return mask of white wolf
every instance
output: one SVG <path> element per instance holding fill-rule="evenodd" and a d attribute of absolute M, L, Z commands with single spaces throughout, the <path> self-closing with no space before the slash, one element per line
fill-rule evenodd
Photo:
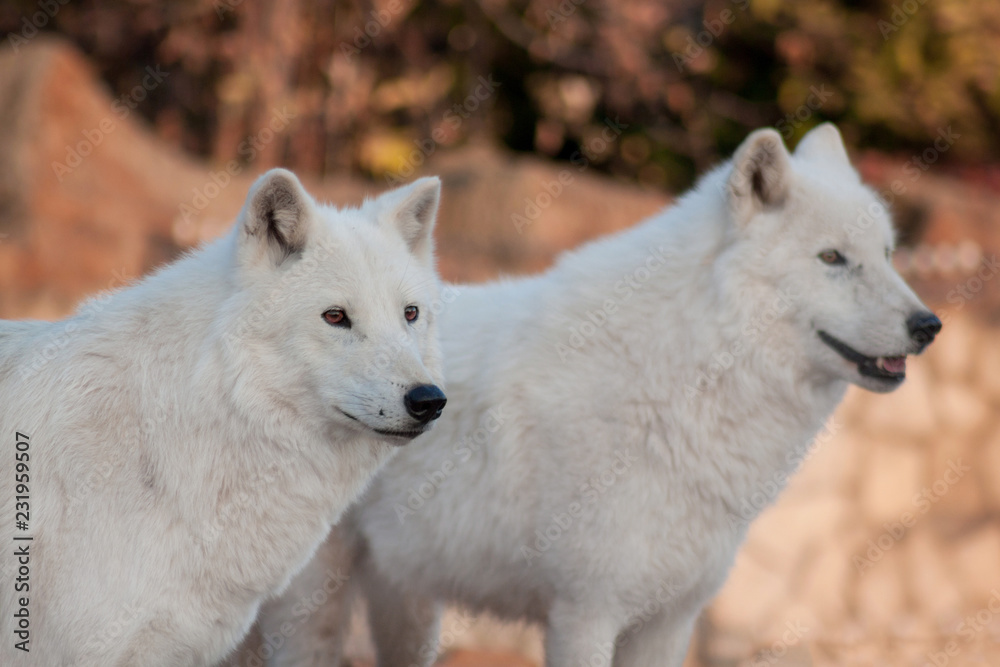
<path fill-rule="evenodd" d="M 0 322 L 0 421 L 4 443 L 0 469 L 0 495 L 6 508 L 0 527 L 0 607 L 3 611 L 0 663 L 62 666 L 205 665 L 219 662 L 246 632 L 264 598 L 279 592 L 309 559 L 337 519 L 394 450 L 428 428 L 444 405 L 434 311 L 440 285 L 433 266 L 432 230 L 441 190 L 437 179 L 424 179 L 353 209 L 339 210 L 315 203 L 292 173 L 275 169 L 256 181 L 232 233 L 133 286 L 93 302 L 63 323 Z"/>
<path fill-rule="evenodd" d="M 510 619 L 528 619 L 544 624 L 547 667 L 681 665 L 697 614 L 723 583 L 750 520 L 777 494 L 851 382 L 879 393 L 897 388 L 905 377 L 905 355 L 919 353 L 941 326 L 892 268 L 893 233 L 888 212 L 852 169 L 837 129 L 826 124 L 809 133 L 791 156 L 774 130 L 754 131 L 731 160 L 711 173 L 671 209 L 641 225 L 571 253 L 539 277 L 466 288 L 443 316 L 442 339 L 451 404 L 440 425 L 390 462 L 343 527 L 357 539 L 358 580 L 362 580 L 380 667 L 427 665 L 434 659 L 439 603 L 450 602 Z M 341 599 L 281 647 L 290 662 L 337 648 L 315 630 L 346 612 Z M 276 603 L 262 619 L 264 630 L 276 628 L 291 608 Z M 299 581 L 308 579 L 331 565 L 314 562 Z"/>

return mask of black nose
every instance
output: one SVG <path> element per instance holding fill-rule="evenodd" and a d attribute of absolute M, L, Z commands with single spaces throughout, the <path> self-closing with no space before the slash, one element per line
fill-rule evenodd
<path fill-rule="evenodd" d="M 908 331 L 912 339 L 924 346 L 931 343 L 943 326 L 939 318 L 931 312 L 919 312 L 910 316 L 907 322 Z"/>
<path fill-rule="evenodd" d="M 404 397 L 404 403 L 408 413 L 415 419 L 425 424 L 440 417 L 447 400 L 442 391 L 436 385 L 418 385 L 407 392 Z"/>

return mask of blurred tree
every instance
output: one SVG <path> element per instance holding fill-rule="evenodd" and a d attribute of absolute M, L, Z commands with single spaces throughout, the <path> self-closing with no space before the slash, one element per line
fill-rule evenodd
<path fill-rule="evenodd" d="M 90 55 L 113 91 L 149 119 L 164 138 L 219 164 L 234 160 L 260 168 L 278 164 L 321 173 L 348 169 L 382 179 L 404 178 L 431 153 L 481 135 L 519 151 L 534 151 L 661 187 L 681 189 L 701 170 L 731 151 L 751 128 L 772 124 L 791 141 L 824 119 L 837 122 L 851 141 L 889 151 L 921 152 L 951 126 L 954 140 L 941 159 L 986 160 L 1000 149 L 1000 50 L 993 48 L 1000 31 L 1000 5 L 992 0 L 797 0 L 624 0 L 315 0 L 185 0 L 161 4 L 140 0 L 8 0 L 0 9 L 5 48 L 23 48 L 32 30 L 58 30 Z M 162 84 L 133 96 L 150 66 L 170 73 Z"/>

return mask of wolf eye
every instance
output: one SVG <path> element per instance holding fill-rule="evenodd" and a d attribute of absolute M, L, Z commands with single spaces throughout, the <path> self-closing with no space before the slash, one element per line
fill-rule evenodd
<path fill-rule="evenodd" d="M 419 316 L 419 310 L 416 306 L 407 306 L 404 310 L 404 315 L 405 319 L 409 322 L 413 322 L 417 320 Z"/>
<path fill-rule="evenodd" d="M 351 323 L 344 310 L 339 308 L 334 308 L 328 310 L 323 313 L 323 318 L 326 323 L 332 326 L 337 326 L 350 328 Z"/>
<path fill-rule="evenodd" d="M 831 249 L 823 251 L 818 254 L 818 258 L 823 262 L 830 265 L 842 265 L 846 264 L 846 260 L 839 251 Z"/>

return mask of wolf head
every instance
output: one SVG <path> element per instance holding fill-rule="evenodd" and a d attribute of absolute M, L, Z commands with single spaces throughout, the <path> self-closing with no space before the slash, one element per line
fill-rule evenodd
<path fill-rule="evenodd" d="M 226 327 L 230 353 L 241 355 L 236 383 L 252 384 L 260 409 L 287 410 L 317 421 L 332 430 L 377 434 L 400 445 L 430 428 L 431 422 L 439 416 L 446 400 L 439 386 L 442 374 L 435 319 L 440 307 L 439 282 L 434 265 L 432 232 L 440 198 L 440 181 L 428 177 L 364 203 L 360 208 L 340 210 L 315 203 L 292 172 L 276 168 L 259 178 L 250 191 L 234 232 L 237 290 Z"/>
<path fill-rule="evenodd" d="M 810 131 L 790 155 L 777 132 L 769 129 L 754 131 L 737 150 L 725 185 L 734 243 L 731 247 L 734 262 L 745 265 L 741 277 L 748 282 L 743 289 L 765 286 L 785 296 L 789 306 L 782 320 L 798 330 L 791 340 L 805 342 L 802 351 L 817 374 L 843 379 L 873 391 L 886 392 L 896 388 L 905 378 L 906 355 L 920 353 L 941 328 L 941 321 L 924 305 L 893 268 L 894 234 L 887 206 L 861 180 L 851 165 L 839 132 L 833 125 L 825 124 Z"/>

